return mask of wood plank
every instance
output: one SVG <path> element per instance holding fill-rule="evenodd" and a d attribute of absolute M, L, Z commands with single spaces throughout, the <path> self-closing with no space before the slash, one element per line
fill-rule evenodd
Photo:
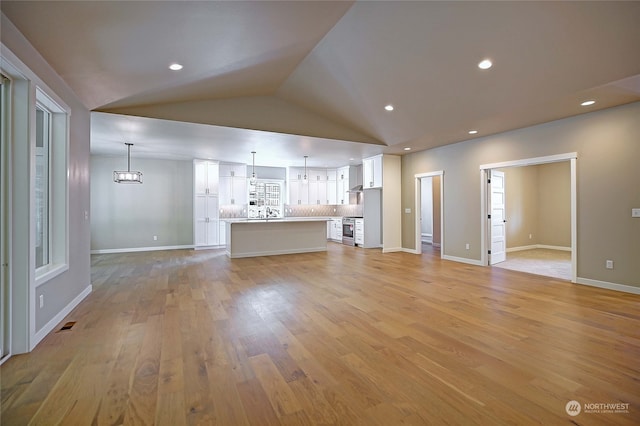
<path fill-rule="evenodd" d="M 261 354 L 250 358 L 250 363 L 272 406 L 277 415 L 281 418 L 288 414 L 303 410 L 294 393 L 280 374 L 277 368 L 267 354 Z"/>
<path fill-rule="evenodd" d="M 382 425 L 397 424 L 603 424 L 635 425 L 640 404 L 640 316 L 638 309 L 640 297 L 514 272 L 445 261 L 433 254 L 386 253 L 329 243 L 328 252 L 229 260 L 221 250 L 179 250 L 92 256 L 92 293 L 62 321 L 76 321 L 71 331 L 50 333 L 31 353 L 12 357 L 0 367 L 0 416 L 3 424 L 231 424 L 272 425 L 291 424 Z M 565 403 L 574 399 L 583 402 L 621 402 L 630 404 L 630 413 L 606 414 L 583 413 L 576 419 L 565 414 Z"/>

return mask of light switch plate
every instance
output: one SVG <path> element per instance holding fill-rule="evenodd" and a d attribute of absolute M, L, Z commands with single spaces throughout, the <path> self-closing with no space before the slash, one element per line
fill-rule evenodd
<path fill-rule="evenodd" d="M 411 212 L 411 208 L 405 208 L 405 214 L 410 214 Z"/>
<path fill-rule="evenodd" d="M 640 218 L 640 208 L 632 208 L 632 217 L 636 218 Z"/>

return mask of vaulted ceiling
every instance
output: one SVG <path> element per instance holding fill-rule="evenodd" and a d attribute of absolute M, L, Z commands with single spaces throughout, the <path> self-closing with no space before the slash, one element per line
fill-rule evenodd
<path fill-rule="evenodd" d="M 253 1 L 1 1 L 2 11 L 71 87 L 86 106 L 95 112 L 92 123 L 92 153 L 122 153 L 124 138 L 133 141 L 149 156 L 186 158 L 210 157 L 228 161 L 247 161 L 251 150 L 273 154 L 260 157 L 263 163 L 287 166 L 308 154 L 313 165 L 343 166 L 347 160 L 381 152 L 403 154 L 408 146 L 413 152 L 640 100 L 640 2 L 545 2 Z M 491 58 L 494 67 L 483 71 L 476 66 L 484 58 Z M 180 72 L 167 69 L 174 61 L 185 66 Z M 579 104 L 589 98 L 597 102 L 588 108 Z M 388 104 L 395 106 L 391 113 L 383 108 Z M 479 131 L 474 137 L 467 134 L 472 128 Z"/>

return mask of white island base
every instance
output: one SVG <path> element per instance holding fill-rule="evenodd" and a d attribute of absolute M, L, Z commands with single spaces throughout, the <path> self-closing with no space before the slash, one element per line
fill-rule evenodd
<path fill-rule="evenodd" d="M 326 219 L 279 219 L 277 220 L 247 220 L 227 221 L 226 228 L 226 252 L 229 257 L 236 258 L 275 255 L 327 251 L 327 232 Z"/>

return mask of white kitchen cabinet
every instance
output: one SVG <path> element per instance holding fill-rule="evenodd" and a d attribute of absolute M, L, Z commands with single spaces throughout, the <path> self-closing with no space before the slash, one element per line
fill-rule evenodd
<path fill-rule="evenodd" d="M 372 188 L 381 188 L 383 183 L 383 166 L 382 155 L 378 155 L 370 158 L 363 159 L 363 186 L 365 189 Z"/>
<path fill-rule="evenodd" d="M 218 195 L 219 170 L 219 166 L 217 162 L 202 160 L 194 160 L 194 190 L 195 194 L 205 194 Z"/>
<path fill-rule="evenodd" d="M 328 204 L 327 191 L 327 173 L 326 169 L 308 169 L 309 200 L 309 204 L 324 205 Z"/>
<path fill-rule="evenodd" d="M 247 203 L 247 189 L 246 164 L 219 164 L 219 205 L 243 205 Z"/>
<path fill-rule="evenodd" d="M 350 188 L 350 177 L 349 166 L 345 166 L 347 167 L 337 168 L 336 185 L 336 204 L 349 204 L 349 193 L 347 192 Z"/>
<path fill-rule="evenodd" d="M 312 180 L 308 182 L 308 196 L 309 204 L 314 204 L 318 205 L 323 204 L 328 204 L 327 193 L 327 182 L 318 180 Z"/>
<path fill-rule="evenodd" d="M 307 170 L 308 174 L 308 177 L 310 181 L 326 182 L 327 180 L 327 173 L 326 169 L 309 169 Z"/>
<path fill-rule="evenodd" d="M 304 168 L 289 168 L 289 179 L 288 183 L 289 193 L 289 204 L 294 205 L 304 204 L 315 205 L 329 205 L 340 204 L 337 195 L 337 184 L 336 179 L 337 173 L 336 169 L 306 169 L 307 181 L 304 180 L 305 171 Z M 346 203 L 349 202 L 347 197 Z"/>
<path fill-rule="evenodd" d="M 289 204 L 294 205 L 309 204 L 309 192 L 308 183 L 303 181 L 304 173 L 304 168 L 289 168 L 289 178 L 287 183 L 289 192 Z"/>
<path fill-rule="evenodd" d="M 364 225 L 364 219 L 357 219 L 359 218 L 355 219 L 354 240 L 355 244 L 359 246 L 364 246 L 365 241 L 364 230 L 365 230 Z"/>
<path fill-rule="evenodd" d="M 304 172 L 304 168 L 291 167 L 290 169 L 289 167 L 289 180 L 294 181 L 299 181 L 303 180 Z"/>
<path fill-rule="evenodd" d="M 337 169 L 327 169 L 326 196 L 327 200 L 327 204 L 334 205 L 338 204 L 337 191 Z"/>
<path fill-rule="evenodd" d="M 219 245 L 219 235 L 218 192 L 219 170 L 218 163 L 204 160 L 194 160 L 194 246 L 215 246 Z"/>
<path fill-rule="evenodd" d="M 326 189 L 327 204 L 332 205 L 340 204 L 338 203 L 337 194 L 337 182 L 334 180 L 328 180 L 326 185 L 327 191 Z"/>
<path fill-rule="evenodd" d="M 309 185 L 301 180 L 297 181 L 289 181 L 289 204 L 294 205 L 298 205 L 309 204 Z"/>
<path fill-rule="evenodd" d="M 328 230 L 328 239 L 338 242 L 342 242 L 342 218 L 333 218 L 327 222 Z"/>

